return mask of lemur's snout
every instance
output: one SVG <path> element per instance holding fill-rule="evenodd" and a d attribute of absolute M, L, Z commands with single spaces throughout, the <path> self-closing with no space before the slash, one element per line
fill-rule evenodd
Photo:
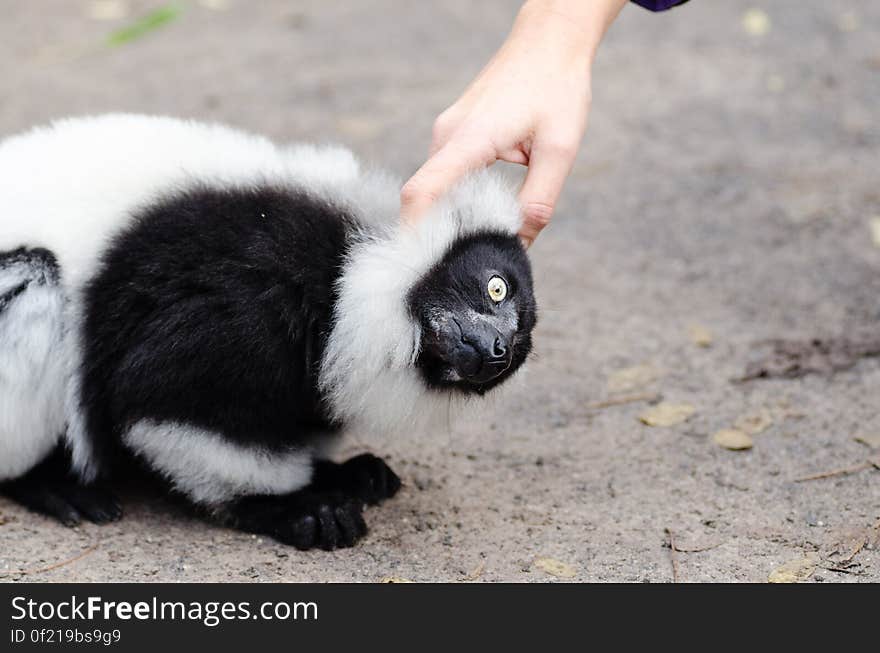
<path fill-rule="evenodd" d="M 484 383 L 501 375 L 510 366 L 512 359 L 512 350 L 507 339 L 494 327 L 485 323 L 479 323 L 467 329 L 462 329 L 461 345 L 456 352 L 456 366 L 460 374 L 469 381 L 473 383 Z"/>

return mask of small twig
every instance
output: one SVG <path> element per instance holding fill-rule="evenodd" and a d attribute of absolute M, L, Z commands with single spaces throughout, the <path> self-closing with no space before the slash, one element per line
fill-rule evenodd
<path fill-rule="evenodd" d="M 45 567 L 34 569 L 0 570 L 0 574 L 17 575 L 27 575 L 47 572 L 76 562 L 97 550 L 99 545 L 95 544 L 74 557 L 62 561 Z"/>
<path fill-rule="evenodd" d="M 485 566 L 485 560 L 481 560 L 478 566 L 469 574 L 465 576 L 464 580 L 469 581 L 474 581 L 478 579 L 482 574 L 484 570 Z"/>
<path fill-rule="evenodd" d="M 675 554 L 677 550 L 674 540 L 673 532 L 668 528 L 664 529 L 668 539 L 668 544 L 670 551 L 670 559 L 672 571 L 672 577 L 673 583 L 678 583 L 678 565 Z"/>
<path fill-rule="evenodd" d="M 713 544 L 701 547 L 691 548 L 683 548 L 676 546 L 675 551 L 682 553 L 691 553 L 702 552 L 710 550 L 718 547 L 724 543 L 720 541 Z"/>
<path fill-rule="evenodd" d="M 878 468 L 878 462 L 874 460 L 868 460 L 851 467 L 838 469 L 797 478 L 793 479 L 793 482 L 802 482 L 823 479 L 840 475 L 844 475 L 859 472 L 873 467 Z"/>
<path fill-rule="evenodd" d="M 749 373 L 741 376 L 728 378 L 728 381 L 732 384 L 744 384 L 751 381 L 768 377 L 766 371 L 761 370 L 761 371 Z"/>
<path fill-rule="evenodd" d="M 611 398 L 605 400 L 592 403 L 587 405 L 587 409 L 600 409 L 615 406 L 645 401 L 651 401 L 659 399 L 661 395 L 654 393 L 643 393 L 639 394 L 629 395 Z"/>
<path fill-rule="evenodd" d="M 854 565 L 851 565 L 846 567 L 834 566 L 823 566 L 822 568 L 828 571 L 846 574 L 859 573 L 850 568 Z M 859 566 L 858 564 L 853 566 Z"/>

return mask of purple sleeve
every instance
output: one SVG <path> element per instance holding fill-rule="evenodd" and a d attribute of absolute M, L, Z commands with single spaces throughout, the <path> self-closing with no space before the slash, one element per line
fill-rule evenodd
<path fill-rule="evenodd" d="M 688 0 L 631 0 L 635 3 L 651 11 L 658 12 L 668 10 L 680 4 L 684 4 Z"/>

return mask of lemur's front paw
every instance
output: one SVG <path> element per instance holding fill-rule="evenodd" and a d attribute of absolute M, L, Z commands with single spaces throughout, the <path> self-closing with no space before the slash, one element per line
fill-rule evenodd
<path fill-rule="evenodd" d="M 375 504 L 394 495 L 401 487 L 400 479 L 383 460 L 371 454 L 361 454 L 341 464 L 329 461 L 320 461 L 315 464 L 312 482 L 308 487 L 288 495 L 268 495 L 244 497 L 229 505 L 226 514 L 230 524 L 248 532 L 265 534 L 302 550 L 318 547 L 325 550 L 330 550 L 352 546 L 366 534 L 367 528 L 362 515 L 364 504 Z"/>
<path fill-rule="evenodd" d="M 352 458 L 341 464 L 324 461 L 319 462 L 315 468 L 314 485 L 318 488 L 339 492 L 368 504 L 374 505 L 395 495 L 401 487 L 401 480 L 384 460 L 372 454 L 366 453 Z"/>
<path fill-rule="evenodd" d="M 367 527 L 362 515 L 362 507 L 360 503 L 337 493 L 307 493 L 297 499 L 283 523 L 278 525 L 276 536 L 279 540 L 302 550 L 318 547 L 325 550 L 330 550 L 352 546 L 367 533 Z"/>
<path fill-rule="evenodd" d="M 250 497 L 240 500 L 234 507 L 235 524 L 241 529 L 250 532 L 266 534 L 285 544 L 291 545 L 303 551 L 317 547 L 326 550 L 351 547 L 366 534 L 367 528 L 362 515 L 362 503 L 340 493 L 306 489 L 286 496 Z"/>

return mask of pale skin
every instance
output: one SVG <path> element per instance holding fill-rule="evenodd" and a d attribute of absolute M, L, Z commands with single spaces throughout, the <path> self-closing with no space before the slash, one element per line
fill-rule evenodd
<path fill-rule="evenodd" d="M 440 114 L 434 124 L 429 158 L 403 187 L 401 193 L 401 215 L 404 222 L 416 222 L 446 190 L 469 171 L 490 165 L 499 160 L 528 166 L 528 170 L 519 197 L 523 210 L 523 225 L 519 235 L 527 248 L 549 223 L 566 179 L 571 170 L 586 128 L 591 99 L 591 68 L 599 43 L 627 0 L 529 0 L 522 6 L 507 40 L 456 102 Z"/>

